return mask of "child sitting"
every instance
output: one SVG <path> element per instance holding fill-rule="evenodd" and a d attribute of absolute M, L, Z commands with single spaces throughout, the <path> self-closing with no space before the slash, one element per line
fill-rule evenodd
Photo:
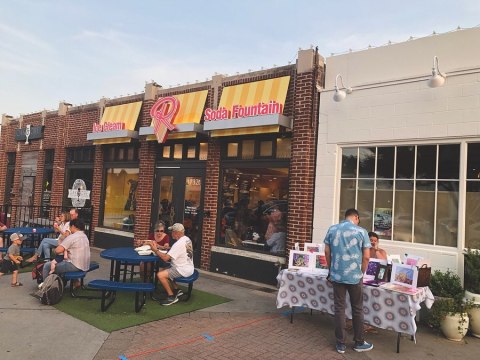
<path fill-rule="evenodd" d="M 51 261 L 51 269 L 49 273 L 49 274 L 53 274 L 55 272 L 56 264 L 68 259 L 68 251 L 66 251 L 62 254 L 58 254 L 56 255 L 54 260 Z M 61 244 L 61 240 L 59 238 L 59 245 Z"/>
<path fill-rule="evenodd" d="M 18 271 L 18 267 L 23 259 L 20 255 L 20 249 L 22 241 L 24 238 L 22 234 L 17 233 L 13 233 L 10 237 L 12 243 L 9 247 L 6 254 L 5 258 L 1 262 L 0 272 L 0 276 L 10 272 L 13 272 L 11 286 L 14 287 L 22 286 L 23 284 L 17 281 Z"/>

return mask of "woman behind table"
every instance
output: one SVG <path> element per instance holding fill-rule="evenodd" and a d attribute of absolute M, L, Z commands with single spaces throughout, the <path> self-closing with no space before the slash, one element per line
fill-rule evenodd
<path fill-rule="evenodd" d="M 58 223 L 57 220 L 54 224 L 54 228 L 55 232 L 59 234 L 56 239 L 50 238 L 44 238 L 41 242 L 35 254 L 25 262 L 33 262 L 43 255 L 44 259 L 50 259 L 50 253 L 52 248 L 56 248 L 61 242 L 62 240 L 70 234 L 70 228 L 69 226 L 70 216 L 69 212 L 64 212 L 59 215 Z"/>
<path fill-rule="evenodd" d="M 170 236 L 166 232 L 166 227 L 164 223 L 160 221 L 160 222 L 156 223 L 155 225 L 153 234 L 149 234 L 148 240 L 152 240 L 156 242 L 158 249 L 165 250 L 169 250 L 171 246 L 170 244 L 171 240 Z M 140 263 L 140 272 L 143 273 L 144 271 L 144 263 Z M 151 271 L 151 266 L 150 262 L 147 266 L 147 272 L 150 273 Z M 138 242 L 137 245 L 142 245 L 142 242 Z"/>

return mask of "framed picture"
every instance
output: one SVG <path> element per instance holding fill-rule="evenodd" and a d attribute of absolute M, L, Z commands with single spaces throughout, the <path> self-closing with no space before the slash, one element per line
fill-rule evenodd
<path fill-rule="evenodd" d="M 410 265 L 393 263 L 392 266 L 391 283 L 404 286 L 411 288 L 416 288 L 417 286 L 418 274 L 418 270 L 416 266 Z"/>
<path fill-rule="evenodd" d="M 400 255 L 396 254 L 391 254 L 393 255 L 387 255 L 387 259 L 390 263 L 394 264 L 393 263 L 401 264 L 402 262 Z"/>
<path fill-rule="evenodd" d="M 314 255 L 310 252 L 291 250 L 289 256 L 289 264 L 288 268 L 291 269 L 307 269 L 311 268 L 311 264 L 315 261 L 314 259 Z"/>
<path fill-rule="evenodd" d="M 327 263 L 325 255 L 323 252 L 318 252 L 314 253 L 310 253 L 312 254 L 311 263 L 310 269 L 316 273 L 320 275 L 322 275 L 327 276 L 329 271 L 327 265 Z"/>
<path fill-rule="evenodd" d="M 324 244 L 316 243 L 305 243 L 304 246 L 304 250 L 305 252 L 318 253 L 324 253 Z"/>

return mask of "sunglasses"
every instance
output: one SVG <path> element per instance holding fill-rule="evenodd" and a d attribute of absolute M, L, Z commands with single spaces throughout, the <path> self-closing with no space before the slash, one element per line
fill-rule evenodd
<path fill-rule="evenodd" d="M 164 230 L 158 229 L 156 230 L 154 231 L 156 232 L 164 232 Z"/>

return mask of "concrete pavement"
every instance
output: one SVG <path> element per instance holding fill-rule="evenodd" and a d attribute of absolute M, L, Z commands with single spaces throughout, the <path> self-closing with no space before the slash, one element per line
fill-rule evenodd
<path fill-rule="evenodd" d="M 230 302 L 198 311 L 118 331 L 108 334 L 51 307 L 42 305 L 30 295 L 35 291 L 36 283 L 31 280 L 30 273 L 19 275 L 24 287 L 10 288 L 11 275 L 0 278 L 0 360 L 25 359 L 34 356 L 40 359 L 65 359 L 92 360 L 115 359 L 123 356 L 127 359 L 248 359 L 255 357 L 262 359 L 294 358 L 299 359 L 362 359 L 383 360 L 387 357 L 447 359 L 457 358 L 466 359 L 477 359 L 480 352 L 480 339 L 468 337 L 461 343 L 452 342 L 420 325 L 417 334 L 417 344 L 402 336 L 400 354 L 396 354 L 396 333 L 379 329 L 378 334 L 367 334 L 367 341 L 374 343 L 374 349 L 366 353 L 356 353 L 349 347 L 344 355 L 337 354 L 334 349 L 333 320 L 331 316 L 305 311 L 295 314 L 294 322 L 290 325 L 287 307 L 279 310 L 275 306 L 276 292 L 274 287 L 209 273 L 202 272 L 200 279 L 195 282 L 196 288 L 234 299 Z M 100 261 L 101 267 L 86 278 L 106 278 L 109 272 L 109 263 L 100 258 L 98 249 L 92 249 L 92 260 Z"/>

